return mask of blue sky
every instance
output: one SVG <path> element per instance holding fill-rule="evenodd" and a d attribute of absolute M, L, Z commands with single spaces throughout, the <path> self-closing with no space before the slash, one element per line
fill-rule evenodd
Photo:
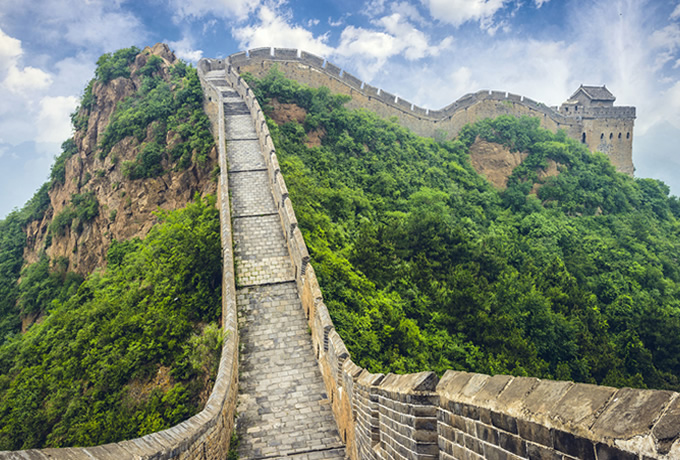
<path fill-rule="evenodd" d="M 441 108 L 467 93 L 486 88 L 514 92 L 551 105 L 560 105 L 580 84 L 605 85 L 617 96 L 617 104 L 637 106 L 634 146 L 635 176 L 659 178 L 671 186 L 672 194 L 680 194 L 680 0 L 374 0 L 370 1 L 342 0 L 0 0 L 0 218 L 23 204 L 48 177 L 50 164 L 71 132 L 69 115 L 75 108 L 84 87 L 93 76 L 96 59 L 103 53 L 134 45 L 141 48 L 162 41 L 168 43 L 178 56 L 192 63 L 203 57 L 223 57 L 244 49 L 265 46 L 301 48 L 324 57 L 366 81 L 423 107 Z"/>

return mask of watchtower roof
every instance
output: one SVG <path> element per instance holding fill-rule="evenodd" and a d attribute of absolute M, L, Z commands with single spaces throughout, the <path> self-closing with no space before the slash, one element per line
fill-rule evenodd
<path fill-rule="evenodd" d="M 605 85 L 601 86 L 587 86 L 581 85 L 573 95 L 569 99 L 573 99 L 581 92 L 592 101 L 610 101 L 612 102 L 616 100 L 616 97 L 607 89 Z"/>

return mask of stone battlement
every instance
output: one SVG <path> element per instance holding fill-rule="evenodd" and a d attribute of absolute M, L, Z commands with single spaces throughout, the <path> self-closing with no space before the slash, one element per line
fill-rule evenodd
<path fill-rule="evenodd" d="M 295 278 L 311 332 L 314 348 L 340 432 L 349 456 L 354 459 L 461 459 L 465 458 L 542 459 L 680 459 L 680 394 L 668 391 L 621 389 L 568 382 L 560 382 L 500 375 L 496 376 L 448 371 L 440 379 L 432 372 L 403 375 L 373 374 L 354 364 L 329 315 L 293 210 L 263 114 L 253 94 L 237 73 L 237 62 L 203 60 L 200 65 L 208 74 L 226 72 L 251 109 L 269 172 L 270 183 L 295 269 Z M 504 93 L 487 93 L 489 97 L 509 99 Z"/>
<path fill-rule="evenodd" d="M 267 57 L 268 48 L 222 60 L 200 60 L 198 69 L 205 96 L 205 110 L 209 116 L 218 145 L 220 165 L 219 201 L 223 258 L 223 327 L 225 338 L 216 383 L 203 411 L 173 428 L 132 440 L 96 447 L 0 452 L 0 459 L 205 459 L 226 458 L 232 434 L 238 389 L 238 365 L 239 341 L 236 313 L 237 308 L 227 155 L 225 136 L 225 89 L 238 94 L 247 108 L 243 114 L 250 115 L 263 160 L 276 211 L 271 216 L 280 223 L 290 262 L 290 284 L 297 288 L 328 399 L 345 449 L 334 446 L 318 452 L 321 456 L 344 450 L 351 459 L 504 459 L 671 460 L 680 458 L 680 394 L 666 391 L 623 389 L 500 375 L 494 376 L 448 371 L 439 379 L 432 371 L 405 375 L 373 374 L 355 364 L 330 318 L 281 173 L 264 115 L 252 91 L 238 73 L 244 61 L 258 55 Z M 485 103 L 535 104 L 543 111 L 544 106 L 516 95 L 490 92 L 465 96 L 458 101 L 463 105 L 470 97 L 478 101 L 467 108 L 471 109 Z M 384 107 L 392 103 L 404 113 L 408 107 L 396 97 L 376 89 L 376 99 Z M 280 59 L 294 57 L 318 64 L 319 58 L 292 50 L 277 52 Z M 335 75 L 350 80 L 341 70 L 322 62 Z M 302 71 L 316 73 L 317 66 Z"/>
<path fill-rule="evenodd" d="M 229 61 L 237 73 L 249 72 L 258 77 L 264 77 L 271 67 L 276 66 L 288 77 L 313 87 L 327 86 L 332 92 L 350 95 L 352 99 L 347 106 L 351 108 L 365 108 L 385 118 L 396 117 L 399 123 L 420 135 L 431 137 L 444 134 L 449 138 L 455 136 L 464 125 L 486 118 L 494 118 L 501 115 L 528 116 L 537 117 L 543 127 L 554 132 L 562 128 L 572 138 L 587 145 L 591 151 L 600 151 L 608 155 L 618 171 L 631 175 L 635 172 L 632 160 L 632 142 L 635 107 L 582 107 L 580 113 L 550 107 L 527 97 L 502 91 L 484 90 L 464 95 L 454 102 L 440 109 L 434 110 L 418 106 L 398 96 L 366 83 L 325 59 L 301 50 L 282 48 L 259 48 L 230 55 Z M 609 134 L 616 132 L 617 140 L 610 142 Z M 623 141 L 617 139 L 620 131 Z"/>

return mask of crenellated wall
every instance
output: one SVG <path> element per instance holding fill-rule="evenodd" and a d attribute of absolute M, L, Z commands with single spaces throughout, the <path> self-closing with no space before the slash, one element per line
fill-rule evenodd
<path fill-rule="evenodd" d="M 526 97 L 506 92 L 484 90 L 465 95 L 451 104 L 439 110 L 432 110 L 420 107 L 397 96 L 368 84 L 324 59 L 304 51 L 281 48 L 259 48 L 230 55 L 229 59 L 237 73 L 248 72 L 258 77 L 264 77 L 274 65 L 288 77 L 313 87 L 327 86 L 332 92 L 350 95 L 352 100 L 346 105 L 351 108 L 365 108 L 384 118 L 396 117 L 399 123 L 422 136 L 433 137 L 444 134 L 449 138 L 454 136 L 467 124 L 486 118 L 493 118 L 503 115 L 538 117 L 543 127 L 554 132 L 561 128 L 572 138 L 586 144 L 591 151 L 600 151 L 608 155 L 618 171 L 632 175 L 634 171 L 632 159 L 632 135 L 635 112 L 635 107 L 588 107 L 577 115 L 566 114 Z M 623 133 L 623 138 L 608 139 L 613 129 Z M 599 138 L 606 131 L 605 137 Z"/>
<path fill-rule="evenodd" d="M 539 459 L 562 460 L 581 459 L 598 460 L 621 459 L 680 459 L 680 394 L 667 391 L 621 389 L 583 384 L 498 375 L 492 376 L 447 370 L 440 380 L 433 372 L 402 375 L 372 374 L 354 363 L 334 327 L 325 303 L 289 198 L 263 114 L 252 92 L 237 72 L 242 56 L 232 62 L 202 60 L 199 65 L 207 72 L 225 72 L 229 81 L 245 100 L 257 124 L 258 136 L 265 153 L 271 186 L 296 272 L 296 281 L 310 329 L 314 348 L 342 438 L 352 459 L 496 459 L 500 460 Z M 253 50 L 250 56 L 265 53 L 269 50 Z M 339 71 L 331 67 L 329 71 L 339 75 Z M 315 59 L 303 53 L 304 60 Z M 297 56 L 290 49 L 287 56 Z"/>
<path fill-rule="evenodd" d="M 177 426 L 142 438 L 96 447 L 0 452 L 0 459 L 209 459 L 226 457 L 233 429 L 238 383 L 238 339 L 232 241 L 224 131 L 224 105 L 220 87 L 228 82 L 244 99 L 254 121 L 259 142 L 265 158 L 272 191 L 295 270 L 295 279 L 308 322 L 314 348 L 345 448 L 351 459 L 443 459 L 541 460 L 680 459 L 680 394 L 666 391 L 623 389 L 527 378 L 448 371 L 439 379 L 432 371 L 405 375 L 373 374 L 355 364 L 331 320 L 294 212 L 262 110 L 250 89 L 237 72 L 244 56 L 238 55 L 226 60 L 200 60 L 198 68 L 205 95 L 205 107 L 218 140 L 220 167 L 219 199 L 223 258 L 223 329 L 226 333 L 216 383 L 203 411 Z M 457 106 L 484 112 L 485 103 L 502 100 L 501 106 L 516 106 L 544 114 L 547 108 L 527 99 L 501 93 L 477 94 L 456 101 Z M 352 85 L 353 92 L 360 81 L 317 57 L 292 50 L 277 50 L 278 57 L 301 60 L 300 72 L 318 72 L 318 67 Z M 427 110 L 409 106 L 390 94 L 375 90 L 373 98 L 381 108 L 390 107 L 431 124 Z M 251 50 L 250 58 L 267 56 L 268 50 Z M 438 112 L 450 113 L 452 105 Z M 374 91 L 362 83 L 361 90 Z"/>

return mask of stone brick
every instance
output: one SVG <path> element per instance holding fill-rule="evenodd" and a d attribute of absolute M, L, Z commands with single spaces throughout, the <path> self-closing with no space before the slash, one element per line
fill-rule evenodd
<path fill-rule="evenodd" d="M 635 436 L 649 434 L 650 429 L 662 410 L 669 402 L 674 393 L 668 391 L 646 390 L 639 390 L 624 388 L 619 390 L 592 427 L 593 432 L 597 438 L 604 439 L 610 438 L 615 439 L 629 439 Z"/>
<path fill-rule="evenodd" d="M 562 452 L 583 460 L 595 460 L 595 454 L 593 442 L 587 439 L 579 437 L 569 433 L 559 430 L 554 430 L 554 444 L 556 449 Z"/>
<path fill-rule="evenodd" d="M 479 439 L 486 442 L 491 444 L 498 445 L 498 430 L 490 426 L 484 424 L 478 423 L 477 426 L 477 432 Z"/>
<path fill-rule="evenodd" d="M 590 426 L 594 424 L 596 414 L 599 414 L 617 390 L 611 387 L 577 383 L 570 387 L 557 406 L 552 409 L 548 415 L 553 420 L 558 421 L 569 431 L 577 429 L 577 433 L 585 434 Z"/>
<path fill-rule="evenodd" d="M 673 443 L 680 438 L 680 397 L 676 397 L 672 403 L 661 418 L 655 425 L 653 429 L 653 435 L 658 440 L 660 453 L 667 454 L 670 450 Z"/>
<path fill-rule="evenodd" d="M 623 451 L 615 447 L 600 443 L 596 444 L 597 460 L 638 460 L 638 454 Z"/>
<path fill-rule="evenodd" d="M 549 448 L 539 445 L 531 443 L 527 443 L 527 458 L 530 460 L 562 460 L 562 455 L 556 452 L 551 448 Z"/>
<path fill-rule="evenodd" d="M 550 429 L 542 425 L 521 419 L 518 419 L 517 423 L 518 425 L 518 432 L 521 438 L 533 442 L 544 445 L 552 448 L 553 444 L 552 433 Z"/>
<path fill-rule="evenodd" d="M 510 433 L 517 434 L 518 432 L 516 419 L 514 417 L 507 415 L 503 413 L 492 411 L 491 414 L 491 421 L 494 426 L 503 430 Z"/>
<path fill-rule="evenodd" d="M 526 442 L 521 438 L 517 436 L 507 433 L 503 432 L 498 432 L 498 445 L 505 450 L 510 452 L 519 456 L 526 456 Z"/>

